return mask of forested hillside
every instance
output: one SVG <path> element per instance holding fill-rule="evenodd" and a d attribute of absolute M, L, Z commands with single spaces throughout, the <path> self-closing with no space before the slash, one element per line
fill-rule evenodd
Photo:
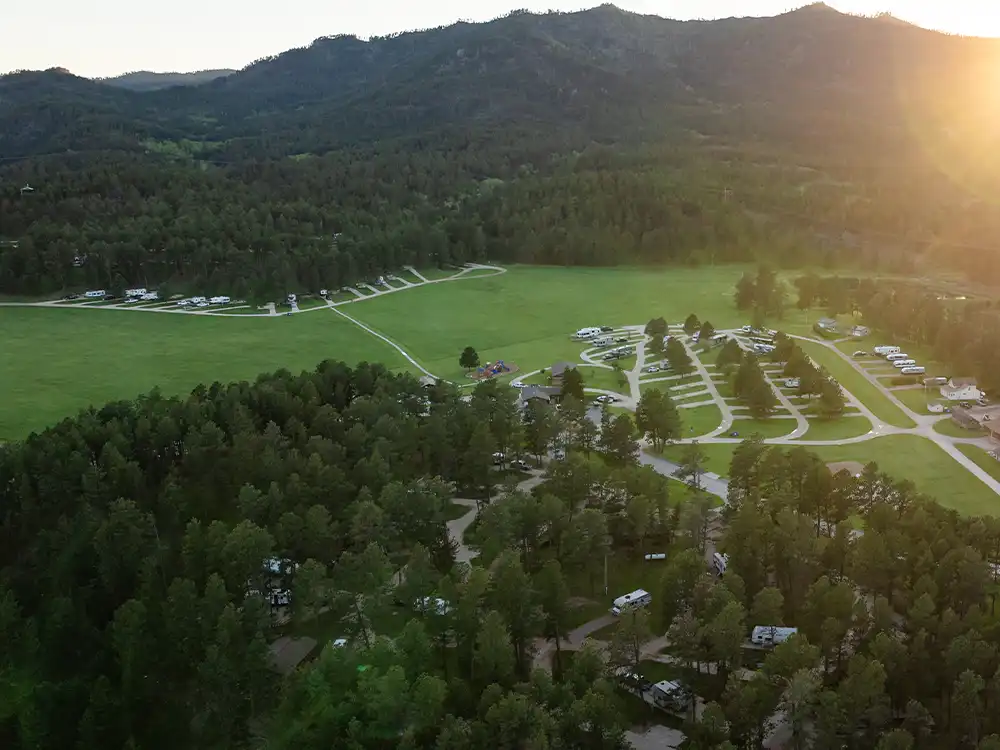
<path fill-rule="evenodd" d="M 266 295 L 339 285 L 415 257 L 445 263 L 478 258 L 583 264 L 770 259 L 783 263 L 864 263 L 900 271 L 944 267 L 997 280 L 997 217 L 992 196 L 995 122 L 1000 106 L 989 85 L 1000 66 L 1000 42 L 944 36 L 883 18 L 858 18 L 816 4 L 775 18 L 680 22 L 602 7 L 577 13 L 514 13 L 485 24 L 464 24 L 364 41 L 349 36 L 327 37 L 207 83 L 147 91 L 78 78 L 61 69 L 0 76 L 0 292 L 41 293 L 90 285 L 168 284 Z"/>
<path fill-rule="evenodd" d="M 233 74 L 236 70 L 224 69 L 217 70 L 206 70 L 188 73 L 158 73 L 147 71 L 138 71 L 108 78 L 98 79 L 105 83 L 134 91 L 144 91 L 161 89 L 176 86 L 198 85 L 204 83 Z"/>

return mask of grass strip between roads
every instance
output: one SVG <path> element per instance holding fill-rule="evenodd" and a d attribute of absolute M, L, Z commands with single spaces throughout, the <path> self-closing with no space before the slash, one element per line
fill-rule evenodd
<path fill-rule="evenodd" d="M 829 372 L 845 389 L 849 391 L 870 409 L 875 416 L 887 424 L 903 428 L 912 428 L 916 426 L 913 420 L 901 411 L 883 392 L 870 382 L 849 362 L 843 359 L 840 355 L 818 343 L 796 340 L 803 351 Z"/>

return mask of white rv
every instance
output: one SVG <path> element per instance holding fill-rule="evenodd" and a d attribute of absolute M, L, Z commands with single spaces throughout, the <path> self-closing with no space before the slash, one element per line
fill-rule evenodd
<path fill-rule="evenodd" d="M 652 600 L 651 595 L 643 589 L 639 589 L 623 596 L 616 598 L 611 609 L 611 613 L 617 616 L 637 608 L 644 607 L 650 604 Z"/>
<path fill-rule="evenodd" d="M 904 359 L 902 360 L 897 360 L 893 362 L 893 366 L 898 369 L 914 366 L 916 365 L 916 361 L 912 359 Z"/>
<path fill-rule="evenodd" d="M 774 646 L 785 642 L 793 635 L 799 632 L 797 628 L 789 627 L 767 626 L 755 626 L 752 631 L 751 636 L 751 642 L 756 645 L 763 646 Z"/>
<path fill-rule="evenodd" d="M 679 682 L 663 680 L 654 684 L 651 689 L 651 695 L 654 703 L 657 707 L 678 712 L 686 710 L 691 698 L 691 692 Z"/>
<path fill-rule="evenodd" d="M 84 292 L 84 297 L 89 299 L 102 298 L 107 294 L 105 290 L 92 290 Z"/>
<path fill-rule="evenodd" d="M 896 346 L 878 346 L 873 349 L 874 353 L 881 356 L 885 356 L 891 354 L 896 353 L 901 351 L 900 347 Z"/>
<path fill-rule="evenodd" d="M 213 305 L 229 304 L 231 299 L 227 296 L 217 296 L 210 298 L 209 303 Z"/>
<path fill-rule="evenodd" d="M 925 373 L 925 368 L 922 366 L 909 366 L 902 369 L 901 372 L 902 375 L 921 375 Z"/>
<path fill-rule="evenodd" d="M 601 347 L 609 346 L 613 343 L 612 339 L 607 337 L 596 339 L 591 342 L 594 346 Z"/>
<path fill-rule="evenodd" d="M 717 575 L 721 576 L 727 571 L 729 559 L 728 555 L 716 552 L 717 553 L 713 553 L 712 561 L 713 567 Z"/>
<path fill-rule="evenodd" d="M 148 292 L 141 295 L 140 299 L 143 301 L 154 301 L 159 300 L 159 294 L 156 292 Z"/>
<path fill-rule="evenodd" d="M 205 297 L 201 296 L 191 297 L 190 300 L 191 304 L 195 304 L 196 305 L 203 302 L 207 301 Z"/>
<path fill-rule="evenodd" d="M 909 355 L 901 352 L 897 351 L 886 355 L 886 360 L 892 362 L 907 359 Z"/>
<path fill-rule="evenodd" d="M 147 288 L 135 288 L 133 289 L 125 289 L 125 297 L 141 297 L 147 293 Z"/>
<path fill-rule="evenodd" d="M 598 336 L 601 332 L 600 327 L 588 327 L 578 330 L 573 336 L 578 340 L 588 340 Z"/>

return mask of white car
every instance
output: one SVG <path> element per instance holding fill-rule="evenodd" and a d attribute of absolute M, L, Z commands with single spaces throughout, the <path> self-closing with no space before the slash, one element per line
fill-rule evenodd
<path fill-rule="evenodd" d="M 614 403 L 616 399 L 612 396 L 608 395 L 600 395 L 594 399 L 596 404 Z"/>
<path fill-rule="evenodd" d="M 343 648 L 347 646 L 348 642 L 346 638 L 341 637 L 336 639 L 331 642 L 331 645 L 335 648 Z"/>
<path fill-rule="evenodd" d="M 656 373 L 660 371 L 660 367 L 657 365 L 652 365 L 648 367 L 647 366 L 646 371 L 648 373 Z"/>

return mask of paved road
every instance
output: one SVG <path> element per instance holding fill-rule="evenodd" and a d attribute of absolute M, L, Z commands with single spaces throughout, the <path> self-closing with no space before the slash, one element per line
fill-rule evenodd
<path fill-rule="evenodd" d="M 640 464 L 651 466 L 654 470 L 663 475 L 672 477 L 674 473 L 680 468 L 681 465 L 658 456 L 650 454 L 644 451 L 640 451 L 639 460 Z M 702 487 L 708 493 L 719 497 L 726 501 L 728 493 L 728 481 L 713 473 L 706 473 L 702 479 Z"/>

